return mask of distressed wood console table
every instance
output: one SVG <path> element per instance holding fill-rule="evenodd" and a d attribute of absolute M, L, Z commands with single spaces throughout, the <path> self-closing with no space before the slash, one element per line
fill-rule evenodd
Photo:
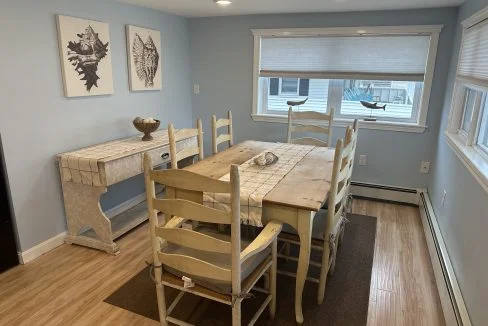
<path fill-rule="evenodd" d="M 100 196 L 107 191 L 107 187 L 137 175 L 143 173 L 143 155 L 147 152 L 151 155 L 154 165 L 157 166 L 169 162 L 169 143 L 166 129 L 153 133 L 154 140 L 142 142 L 140 136 L 136 136 L 117 140 L 57 155 L 57 160 L 59 164 L 68 230 L 68 234 L 65 239 L 66 243 L 81 245 L 101 250 L 111 254 L 117 255 L 120 251 L 114 240 L 148 219 L 145 201 L 109 219 L 102 210 L 100 204 Z M 188 146 L 196 146 L 197 141 L 196 137 L 180 140 L 177 144 L 178 151 Z"/>

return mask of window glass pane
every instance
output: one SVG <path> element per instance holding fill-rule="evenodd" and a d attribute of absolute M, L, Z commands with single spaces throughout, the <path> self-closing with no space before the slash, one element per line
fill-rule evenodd
<path fill-rule="evenodd" d="M 281 91 L 282 94 L 297 94 L 298 92 L 298 78 L 282 78 Z"/>
<path fill-rule="evenodd" d="M 287 114 L 289 108 L 286 101 L 301 101 L 309 97 L 306 103 L 302 105 L 294 107 L 294 110 L 301 111 L 306 111 L 310 110 L 322 112 L 326 112 L 327 108 L 327 103 L 329 84 L 329 80 L 325 79 L 308 79 L 286 78 L 274 78 L 260 77 L 260 84 L 263 85 L 262 91 L 267 96 L 262 96 L 261 112 L 272 114 Z M 291 83 L 287 80 L 294 80 L 294 93 L 289 93 L 283 92 L 283 84 L 287 85 Z M 281 80 L 281 92 L 278 92 L 278 86 Z"/>
<path fill-rule="evenodd" d="M 407 81 L 366 80 L 365 80 L 344 80 L 344 86 L 340 114 L 344 116 L 359 117 L 375 117 L 379 120 L 413 120 L 417 119 L 416 112 L 418 108 L 423 86 L 423 82 Z M 377 109 L 371 109 L 364 106 L 361 101 L 376 105 Z"/>
<path fill-rule="evenodd" d="M 482 148 L 483 149 L 488 152 L 488 96 L 485 96 L 485 100 L 484 104 L 482 108 L 482 117 L 479 136 L 478 143 Z"/>
<path fill-rule="evenodd" d="M 469 132 L 471 125 L 472 114 L 474 109 L 475 104 L 475 100 L 477 92 L 473 90 L 469 89 L 467 89 L 464 105 L 464 112 L 462 121 L 461 125 L 461 129 L 466 132 Z"/>

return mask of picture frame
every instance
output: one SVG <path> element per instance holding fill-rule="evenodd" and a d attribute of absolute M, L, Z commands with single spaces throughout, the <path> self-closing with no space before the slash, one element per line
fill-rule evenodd
<path fill-rule="evenodd" d="M 107 95 L 113 94 L 113 76 L 111 54 L 111 46 L 109 28 L 109 24 L 99 21 L 68 16 L 60 15 L 56 15 L 58 35 L 58 41 L 60 54 L 64 91 L 65 97 L 79 97 L 84 96 Z"/>
<path fill-rule="evenodd" d="M 131 25 L 126 25 L 127 45 L 127 52 L 130 90 L 135 91 L 162 90 L 162 84 L 161 34 L 160 31 Z"/>

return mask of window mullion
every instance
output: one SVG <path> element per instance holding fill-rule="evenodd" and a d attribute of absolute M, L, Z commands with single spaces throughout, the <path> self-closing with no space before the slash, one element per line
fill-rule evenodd
<path fill-rule="evenodd" d="M 344 84 L 343 80 L 330 80 L 329 82 L 328 99 L 327 104 L 328 102 L 328 111 L 329 113 L 332 107 L 335 111 L 335 115 L 341 115 L 341 108 L 343 93 L 343 84 Z"/>

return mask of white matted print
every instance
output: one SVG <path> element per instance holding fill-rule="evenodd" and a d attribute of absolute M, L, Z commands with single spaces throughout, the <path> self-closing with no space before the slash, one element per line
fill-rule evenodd
<path fill-rule="evenodd" d="M 156 90 L 162 90 L 161 45 L 160 31 L 130 25 L 127 25 L 127 42 L 128 52 L 129 82 L 131 91 Z"/>
<path fill-rule="evenodd" d="M 66 16 L 57 15 L 58 35 L 65 96 L 72 97 L 113 94 L 113 82 L 110 41 L 109 38 L 109 25 L 106 23 Z"/>

